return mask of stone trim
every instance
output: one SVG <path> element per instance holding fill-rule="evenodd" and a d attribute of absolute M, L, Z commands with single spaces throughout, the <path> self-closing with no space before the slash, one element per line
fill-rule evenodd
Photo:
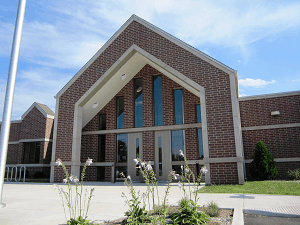
<path fill-rule="evenodd" d="M 88 131 L 82 132 L 82 135 L 86 135 L 105 134 L 109 134 L 116 133 L 114 134 L 125 133 L 134 133 L 148 131 L 161 131 L 174 130 L 178 130 L 190 128 L 202 128 L 202 124 L 200 123 L 196 123 L 194 124 L 188 124 L 176 125 L 164 126 L 146 127 L 135 128 L 123 129 L 104 130 L 92 131 Z"/>
<path fill-rule="evenodd" d="M 234 74 L 235 71 L 229 67 L 200 51 L 184 42 L 177 38 L 164 31 L 150 23 L 133 14 L 121 27 L 120 29 L 115 32 L 115 33 L 96 53 L 76 74 L 57 94 L 54 98 L 59 98 L 79 77 L 105 50 L 128 26 L 128 25 L 134 21 L 136 21 L 160 35 L 171 41 L 186 50 L 214 66 L 229 74 Z"/>
<path fill-rule="evenodd" d="M 254 100 L 259 99 L 271 98 L 282 97 L 296 95 L 300 95 L 300 91 L 293 91 L 291 92 L 285 92 L 270 94 L 260 95 L 250 96 L 240 97 L 239 100 L 240 101 Z"/>
<path fill-rule="evenodd" d="M 41 138 L 39 139 L 22 139 L 18 141 L 21 142 L 47 142 L 47 141 L 51 142 L 54 140 L 45 138 Z"/>
<path fill-rule="evenodd" d="M 8 144 L 19 144 L 19 141 L 14 141 L 16 142 L 8 142 Z"/>
<path fill-rule="evenodd" d="M 90 165 L 93 166 L 113 166 L 115 162 L 94 162 Z M 68 166 L 72 165 L 70 166 L 84 166 L 85 164 L 86 163 L 78 162 L 80 163 L 73 161 L 67 161 L 62 163 L 67 166 Z M 57 166 L 55 162 L 51 162 L 51 167 L 53 166 Z"/>
<path fill-rule="evenodd" d="M 18 166 L 33 167 L 50 167 L 50 164 L 8 164 L 5 166 L 11 166 L 9 167 Z"/>
<path fill-rule="evenodd" d="M 270 125 L 258 126 L 246 127 L 242 127 L 242 131 L 253 130 L 271 129 L 282 128 L 283 128 L 300 127 L 300 123 L 292 123 L 288 124 L 284 124 Z"/>
<path fill-rule="evenodd" d="M 298 158 L 274 158 L 274 161 L 279 162 L 299 162 L 300 160 L 299 156 Z M 245 160 L 245 163 L 250 163 L 254 160 L 252 159 L 249 159 Z"/>

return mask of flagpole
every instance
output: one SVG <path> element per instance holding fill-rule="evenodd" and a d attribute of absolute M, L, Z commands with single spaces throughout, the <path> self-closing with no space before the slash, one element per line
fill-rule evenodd
<path fill-rule="evenodd" d="M 26 0 L 19 0 L 19 2 L 16 20 L 13 40 L 9 68 L 8 76 L 7 81 L 6 92 L 4 105 L 2 122 L 1 126 L 0 149 L 0 208 L 7 206 L 2 202 L 3 188 L 6 164 L 8 145 L 10 129 L 10 124 L 12 108 L 14 92 L 16 77 L 18 62 L 22 30 L 24 19 L 25 10 L 26 4 Z"/>

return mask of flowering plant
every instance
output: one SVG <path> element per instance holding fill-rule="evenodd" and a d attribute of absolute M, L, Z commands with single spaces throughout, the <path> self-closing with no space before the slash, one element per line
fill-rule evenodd
<path fill-rule="evenodd" d="M 189 167 L 187 159 L 182 150 L 180 150 L 180 156 L 184 157 L 184 162 L 185 166 L 181 165 L 181 178 L 182 182 L 179 181 L 178 185 L 180 189 L 184 191 L 184 197 L 180 201 L 179 205 L 180 205 L 179 213 L 174 213 L 170 216 L 175 224 L 202 224 L 209 220 L 209 216 L 202 212 L 197 210 L 198 206 L 197 203 L 199 199 L 198 196 L 198 192 L 200 188 L 200 183 L 202 174 L 204 174 L 209 171 L 205 168 L 207 167 L 202 167 L 199 174 L 197 178 L 193 172 Z M 188 191 L 186 188 L 185 183 L 188 182 Z M 192 196 L 194 197 L 192 200 Z"/>
<path fill-rule="evenodd" d="M 68 191 L 66 191 L 61 187 L 54 183 L 54 189 L 59 191 L 59 195 L 61 196 L 65 217 L 67 221 L 67 224 L 71 225 L 82 224 L 93 224 L 93 222 L 89 222 L 89 220 L 87 220 L 87 216 L 90 205 L 91 200 L 94 195 L 94 188 L 90 189 L 90 192 L 86 187 L 83 191 L 83 180 L 85 176 L 86 167 L 92 164 L 92 159 L 88 158 L 83 168 L 81 175 L 81 182 L 77 177 L 73 175 L 69 175 L 68 169 L 66 167 L 63 163 L 61 159 L 56 160 L 56 166 L 62 166 L 65 176 L 62 183 L 67 184 Z M 67 216 L 65 208 L 65 203 L 69 210 L 69 220 L 67 220 Z M 73 196 L 72 184 L 76 185 L 75 186 L 75 196 Z"/>

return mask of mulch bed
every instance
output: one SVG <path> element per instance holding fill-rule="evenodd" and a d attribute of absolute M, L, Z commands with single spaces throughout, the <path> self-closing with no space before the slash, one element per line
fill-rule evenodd
<path fill-rule="evenodd" d="M 219 217 L 211 217 L 209 223 L 208 221 L 207 225 L 230 225 L 232 221 L 233 217 L 233 210 L 231 209 L 220 209 L 220 213 Z M 121 218 L 121 219 L 110 221 L 109 221 L 103 224 L 107 225 L 120 224 L 125 224 L 121 222 L 126 218 Z M 176 209 L 176 207 L 171 206 L 170 212 L 171 211 L 173 211 L 173 213 Z M 167 219 L 166 224 L 172 224 L 172 221 L 169 219 Z M 202 208 L 199 208 L 199 212 L 201 209 Z M 148 224 L 150 224 L 149 222 Z"/>

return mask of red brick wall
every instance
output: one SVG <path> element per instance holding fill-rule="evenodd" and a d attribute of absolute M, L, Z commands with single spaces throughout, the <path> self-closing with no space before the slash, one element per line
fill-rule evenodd
<path fill-rule="evenodd" d="M 300 168 L 300 162 L 276 162 L 276 163 L 278 174 L 275 178 L 277 180 L 290 180 L 290 178 L 287 172 L 289 171 L 287 170 L 292 170 Z M 250 172 L 250 163 L 246 163 L 246 175 L 248 180 L 251 180 L 252 178 Z"/>
<path fill-rule="evenodd" d="M 9 145 L 8 146 L 7 159 L 6 163 L 9 164 L 17 164 L 18 162 L 19 145 L 20 144 L 11 144 Z"/>
<path fill-rule="evenodd" d="M 9 142 L 12 142 L 19 141 L 20 137 L 21 123 L 11 123 L 10 127 L 10 131 Z M 0 124 L 0 128 L 1 130 L 1 126 Z"/>
<path fill-rule="evenodd" d="M 283 158 L 300 157 L 300 143 L 299 139 L 300 135 L 300 127 L 293 127 L 291 128 L 281 128 L 273 129 L 259 130 L 255 130 L 243 131 L 243 143 L 244 147 L 245 159 L 253 159 L 253 155 L 255 151 L 255 147 L 257 142 L 262 141 L 265 145 L 274 158 Z"/>
<path fill-rule="evenodd" d="M 269 125 L 283 124 L 296 123 L 300 123 L 300 95 L 294 95 L 290 96 L 260 99 L 251 100 L 239 101 L 240 109 L 241 121 L 242 127 L 258 126 Z M 271 111 L 280 111 L 280 115 L 271 116 Z"/>
<path fill-rule="evenodd" d="M 211 182 L 213 184 L 238 184 L 238 180 L 237 163 L 233 162 L 227 163 L 212 163 L 210 164 Z"/>
<path fill-rule="evenodd" d="M 74 105 L 78 100 L 116 61 L 133 44 L 137 45 L 174 69 L 191 79 L 205 88 L 207 113 L 208 137 L 210 152 L 210 157 L 224 157 L 236 156 L 234 137 L 230 86 L 229 75 L 161 36 L 140 24 L 134 21 L 116 38 L 112 44 L 108 47 L 62 95 L 60 99 L 58 120 L 56 157 L 60 157 L 65 160 L 71 160 L 72 139 L 74 111 Z M 164 125 L 173 124 L 172 107 L 164 108 Z M 171 103 L 170 99 L 166 100 L 164 95 L 165 103 Z M 127 121 L 129 127 L 132 121 Z M 132 112 L 128 111 L 129 118 Z M 165 114 L 166 109 L 170 114 Z"/>

